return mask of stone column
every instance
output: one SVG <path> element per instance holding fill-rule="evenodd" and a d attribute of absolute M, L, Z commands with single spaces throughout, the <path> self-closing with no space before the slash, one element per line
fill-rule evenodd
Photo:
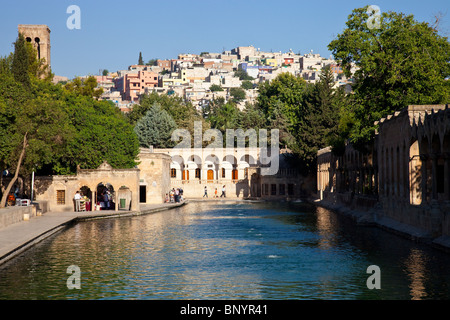
<path fill-rule="evenodd" d="M 399 148 L 399 158 L 398 156 L 399 162 L 398 166 L 399 168 L 399 179 L 398 183 L 399 191 L 399 195 L 403 200 L 404 196 L 404 168 L 405 164 L 404 157 L 403 148 Z"/>
<path fill-rule="evenodd" d="M 443 154 L 444 158 L 444 186 L 445 200 L 450 201 L 450 152 L 447 152 Z"/>
<path fill-rule="evenodd" d="M 434 152 L 431 156 L 432 162 L 432 199 L 437 200 L 437 165 L 438 155 L 435 153 Z"/>
<path fill-rule="evenodd" d="M 428 203 L 427 202 L 427 182 L 428 178 L 427 173 L 427 164 L 428 156 L 426 155 L 420 155 L 421 163 L 421 174 L 422 182 L 421 180 L 422 188 L 422 204 Z"/>

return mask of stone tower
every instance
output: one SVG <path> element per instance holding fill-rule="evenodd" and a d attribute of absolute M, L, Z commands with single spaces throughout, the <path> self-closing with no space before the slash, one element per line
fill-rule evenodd
<path fill-rule="evenodd" d="M 20 24 L 18 28 L 19 33 L 22 33 L 26 40 L 28 42 L 32 43 L 37 52 L 38 59 L 44 59 L 49 67 L 51 67 L 51 58 L 50 31 L 49 27 L 46 25 L 26 25 Z"/>

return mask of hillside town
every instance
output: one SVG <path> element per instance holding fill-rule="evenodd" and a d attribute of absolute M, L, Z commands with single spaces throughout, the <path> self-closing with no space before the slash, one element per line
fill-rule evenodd
<path fill-rule="evenodd" d="M 335 78 L 336 86 L 344 86 L 349 89 L 352 79 L 346 78 L 341 67 L 331 58 L 326 58 L 312 51 L 306 54 L 295 53 L 291 50 L 285 53 L 279 52 L 264 52 L 252 46 L 246 46 L 219 53 L 203 52 L 199 54 L 179 54 L 177 58 L 164 60 L 154 59 L 145 64 L 130 65 L 127 70 L 119 70 L 115 72 L 105 72 L 101 75 L 96 75 L 97 83 L 104 90 L 101 100 L 111 100 L 125 113 L 132 109 L 133 104 L 138 103 L 141 95 L 156 92 L 170 95 L 175 94 L 190 102 L 199 110 L 208 105 L 210 101 L 220 97 L 227 101 L 231 96 L 231 88 L 242 88 L 245 93 L 245 98 L 239 101 L 238 106 L 242 110 L 247 102 L 251 103 L 257 98 L 257 85 L 262 82 L 272 80 L 282 73 L 291 73 L 313 83 L 318 80 L 323 67 L 329 66 Z"/>

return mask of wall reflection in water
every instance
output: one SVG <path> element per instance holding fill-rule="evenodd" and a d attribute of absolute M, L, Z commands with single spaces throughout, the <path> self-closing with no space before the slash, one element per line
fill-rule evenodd
<path fill-rule="evenodd" d="M 427 274 L 428 272 L 426 264 L 427 263 L 425 254 L 421 251 L 417 249 L 413 248 L 404 263 L 405 265 L 405 271 L 410 281 L 409 287 L 412 300 L 418 300 L 427 298 L 427 294 L 425 284 L 427 280 Z"/>

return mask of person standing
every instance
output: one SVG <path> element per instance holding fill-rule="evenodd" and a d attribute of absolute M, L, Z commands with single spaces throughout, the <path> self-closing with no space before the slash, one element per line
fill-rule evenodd
<path fill-rule="evenodd" d="M 226 199 L 226 189 L 224 184 L 222 188 L 222 193 L 220 197 L 225 197 Z"/>
<path fill-rule="evenodd" d="M 79 191 L 77 191 L 74 197 L 75 205 L 75 211 L 78 212 L 80 211 L 81 205 L 81 195 Z"/>
<path fill-rule="evenodd" d="M 207 188 L 207 187 L 206 185 L 204 189 L 204 193 L 203 197 L 205 197 L 205 195 L 208 199 Z"/>

